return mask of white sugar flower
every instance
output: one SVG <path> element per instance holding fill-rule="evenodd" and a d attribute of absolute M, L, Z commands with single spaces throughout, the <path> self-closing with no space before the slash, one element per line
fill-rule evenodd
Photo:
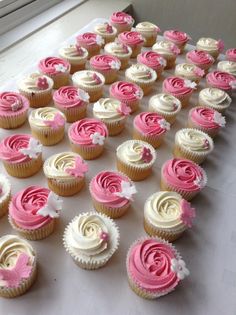
<path fill-rule="evenodd" d="M 66 67 L 62 64 L 57 64 L 59 65 L 55 65 L 54 67 L 57 72 L 62 72 L 63 73 L 67 71 L 67 67 Z"/>
<path fill-rule="evenodd" d="M 186 267 L 186 266 L 185 262 L 181 259 L 178 260 L 174 258 L 175 259 L 171 259 L 171 270 L 175 273 L 176 273 L 178 278 L 181 280 L 182 280 L 190 274 L 189 270 Z"/>
<path fill-rule="evenodd" d="M 216 111 L 214 114 L 214 117 L 213 117 L 215 124 L 216 122 L 219 126 L 224 127 L 225 127 L 226 122 L 225 117 L 221 115 L 222 114 Z"/>
<path fill-rule="evenodd" d="M 111 67 L 111 69 L 114 69 L 119 70 L 120 68 L 120 62 L 114 60 L 109 63 L 109 64 Z"/>
<path fill-rule="evenodd" d="M 141 97 L 143 96 L 141 91 L 137 91 L 133 94 L 139 99 L 143 98 Z"/>
<path fill-rule="evenodd" d="M 203 177 L 197 177 L 194 181 L 193 183 L 198 186 L 202 189 L 205 185 L 205 181 Z"/>
<path fill-rule="evenodd" d="M 77 91 L 77 95 L 79 99 L 85 102 L 89 102 L 90 97 L 88 93 L 81 89 L 78 89 Z"/>
<path fill-rule="evenodd" d="M 90 135 L 91 140 L 92 138 L 92 143 L 94 144 L 103 145 L 105 140 L 105 137 L 100 134 L 99 132 L 96 132 Z"/>
<path fill-rule="evenodd" d="M 170 123 L 165 120 L 166 119 L 162 119 L 158 121 L 159 124 L 161 128 L 166 130 L 170 130 Z"/>
<path fill-rule="evenodd" d="M 194 89 L 197 87 L 197 84 L 194 82 L 190 80 L 184 80 L 184 84 L 186 88 L 187 87 Z"/>
<path fill-rule="evenodd" d="M 121 197 L 123 197 L 129 200 L 133 200 L 132 195 L 136 193 L 137 193 L 136 187 L 131 183 L 126 181 L 123 181 L 122 179 L 121 184 L 121 191 L 119 192 L 115 192 L 115 195 Z"/>
<path fill-rule="evenodd" d="M 63 200 L 59 198 L 59 196 L 52 192 L 50 192 L 48 196 L 47 203 L 41 208 L 36 213 L 44 217 L 49 216 L 52 218 L 56 218 L 59 217 L 59 211 L 61 211 L 62 207 Z"/>
<path fill-rule="evenodd" d="M 96 38 L 96 43 L 101 46 L 104 44 L 104 39 L 99 35 L 97 35 Z"/>
<path fill-rule="evenodd" d="M 161 66 L 166 67 L 167 62 L 166 61 L 164 58 L 159 58 L 159 62 Z"/>
<path fill-rule="evenodd" d="M 33 138 L 30 138 L 27 148 L 23 148 L 19 150 L 19 151 L 25 155 L 26 155 L 33 159 L 33 158 L 37 158 L 38 156 L 42 151 L 42 144 L 39 143 L 39 141 Z"/>
<path fill-rule="evenodd" d="M 230 85 L 232 89 L 236 89 L 236 80 L 232 80 L 234 81 L 230 81 L 229 85 Z"/>
<path fill-rule="evenodd" d="M 22 103 L 18 100 L 14 102 L 11 106 L 12 111 L 15 111 L 13 112 L 17 111 L 23 107 Z"/>

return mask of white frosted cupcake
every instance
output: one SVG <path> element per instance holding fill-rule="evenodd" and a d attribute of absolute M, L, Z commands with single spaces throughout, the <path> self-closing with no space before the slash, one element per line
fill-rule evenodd
<path fill-rule="evenodd" d="M 236 62 L 232 61 L 220 61 L 217 65 L 217 69 L 220 71 L 226 72 L 230 74 L 235 76 L 236 78 Z"/>
<path fill-rule="evenodd" d="M 232 101 L 232 100 L 228 94 L 222 90 L 217 88 L 204 88 L 206 89 L 202 89 L 199 94 L 198 102 L 200 106 L 209 107 L 214 109 L 220 112 L 224 112 L 230 105 Z"/>
<path fill-rule="evenodd" d="M 212 38 L 206 38 L 202 37 L 197 41 L 196 46 L 197 50 L 202 50 L 208 53 L 216 60 L 219 54 L 223 51 L 224 47 L 224 44 L 222 40 L 216 40 Z"/>
<path fill-rule="evenodd" d="M 127 116 L 129 115 L 131 111 L 130 107 L 116 99 L 112 98 L 102 98 L 95 103 L 94 104 L 93 109 L 93 113 L 94 117 L 103 121 L 106 125 L 108 129 L 109 135 L 110 136 L 114 136 L 122 132 L 125 127 L 125 124 Z"/>
<path fill-rule="evenodd" d="M 100 35 L 103 39 L 105 44 L 109 43 L 114 41 L 117 34 L 117 29 L 113 26 L 106 22 L 105 23 L 101 23 L 96 25 L 95 24 L 94 31 L 97 35 Z"/>
<path fill-rule="evenodd" d="M 138 140 L 128 140 L 119 145 L 116 150 L 117 164 L 117 169 L 127 175 L 130 179 L 135 181 L 139 181 L 144 179 L 150 175 L 152 171 L 152 167 L 156 159 L 156 152 L 154 148 L 148 143 L 144 141 Z"/>
<path fill-rule="evenodd" d="M 180 100 L 170 94 L 164 93 L 160 93 L 153 96 L 149 99 L 149 111 L 155 112 L 163 116 L 168 122 L 172 124 L 176 119 L 177 114 L 180 112 L 181 108 L 181 104 Z"/>
<path fill-rule="evenodd" d="M 133 64 L 132 66 L 128 68 L 125 72 L 125 76 L 128 81 L 134 83 L 138 85 L 142 88 L 144 95 L 147 95 L 151 90 L 157 78 L 157 76 L 156 71 L 155 71 L 151 68 L 143 64 Z"/>
<path fill-rule="evenodd" d="M 175 192 L 167 191 L 162 191 L 152 194 L 146 201 L 144 207 L 144 227 L 146 232 L 151 236 L 157 236 L 171 242 L 175 240 L 181 236 L 181 235 L 187 228 L 192 227 L 192 222 L 195 215 L 195 209 L 191 207 L 191 204 L 184 199 L 181 195 Z"/>
<path fill-rule="evenodd" d="M 109 54 L 116 57 L 120 60 L 121 64 L 120 70 L 127 68 L 129 63 L 130 58 L 132 54 L 132 48 L 127 45 L 119 42 L 119 41 L 115 41 L 105 45 L 104 49 L 105 53 Z"/>
<path fill-rule="evenodd" d="M 136 26 L 136 31 L 140 33 L 145 39 L 144 47 L 150 47 L 155 44 L 157 37 L 158 33 L 162 32 L 161 31 L 160 28 L 156 25 L 150 22 L 145 21 L 145 22 L 138 23 Z"/>
<path fill-rule="evenodd" d="M 176 132 L 175 137 L 174 156 L 177 157 L 191 160 L 196 163 L 200 164 L 204 161 L 208 154 L 210 154 L 214 147 L 214 144 L 212 139 L 209 135 L 202 131 L 197 129 L 189 128 L 184 128 L 186 129 L 181 129 Z"/>
<path fill-rule="evenodd" d="M 74 45 L 69 45 L 65 47 L 61 47 L 59 50 L 59 56 L 64 59 L 67 60 L 70 64 L 71 65 L 70 72 L 72 74 L 77 71 L 86 69 L 85 68 L 85 65 L 88 58 L 88 51 L 84 48 L 80 46 L 77 44 L 72 44 Z"/>
<path fill-rule="evenodd" d="M 0 174 L 0 218 L 5 214 L 6 214 L 8 210 L 8 206 L 11 198 L 11 186 L 10 182 L 6 176 L 2 174 Z"/>
<path fill-rule="evenodd" d="M 18 88 L 19 92 L 23 95 L 29 100 L 30 104 L 31 107 L 36 108 L 46 106 L 50 104 L 52 100 L 53 80 L 49 77 L 45 75 L 37 73 L 32 73 L 19 81 L 18 84 Z"/>
<path fill-rule="evenodd" d="M 156 52 L 161 56 L 164 57 L 167 62 L 165 69 L 169 69 L 174 67 L 175 65 L 176 59 L 178 54 L 180 54 L 180 49 L 173 43 L 167 40 L 163 40 L 159 41 L 152 46 L 152 50 Z"/>
<path fill-rule="evenodd" d="M 42 107 L 44 108 L 39 108 L 32 111 L 29 116 L 29 122 L 32 134 L 36 138 L 44 145 L 48 146 L 53 145 L 59 142 L 63 139 L 64 135 L 66 118 L 64 114 L 57 109 L 52 107 Z"/>
<path fill-rule="evenodd" d="M 177 64 L 175 68 L 175 75 L 178 76 L 182 77 L 189 80 L 199 83 L 205 73 L 204 70 L 203 70 L 195 65 L 190 63 L 180 63 L 182 64 Z"/>
<path fill-rule="evenodd" d="M 5 235 L 0 238 L 0 297 L 13 298 L 19 296 L 25 293 L 31 286 L 34 282 L 36 277 L 36 253 L 30 243 L 19 237 L 15 235 Z"/>
<path fill-rule="evenodd" d="M 105 265 L 116 251 L 119 245 L 119 231 L 114 221 L 105 215 L 92 212 L 87 212 L 75 217 L 68 225 L 65 230 L 63 240 L 64 246 L 66 250 L 70 255 L 78 266 L 84 269 L 97 269 Z"/>
<path fill-rule="evenodd" d="M 45 162 L 43 168 L 44 174 L 47 179 L 49 188 L 58 195 L 63 196 L 70 196 L 75 194 L 79 192 L 83 187 L 85 183 L 85 175 L 88 170 L 88 166 L 86 162 L 81 158 L 79 154 L 72 152 L 64 152 L 56 154 L 49 157 Z"/>

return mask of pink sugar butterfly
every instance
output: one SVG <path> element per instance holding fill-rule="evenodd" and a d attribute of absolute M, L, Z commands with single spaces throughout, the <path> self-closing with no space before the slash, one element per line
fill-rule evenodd
<path fill-rule="evenodd" d="M 59 128 L 64 126 L 65 121 L 63 116 L 61 114 L 57 113 L 54 117 L 53 120 L 46 120 L 44 121 L 45 125 L 49 126 L 50 127 L 55 130 Z"/>
<path fill-rule="evenodd" d="M 84 175 L 88 170 L 88 164 L 83 161 L 81 157 L 77 157 L 75 160 L 75 164 L 73 168 L 67 168 L 66 171 L 69 175 L 76 177 L 83 177 Z"/>

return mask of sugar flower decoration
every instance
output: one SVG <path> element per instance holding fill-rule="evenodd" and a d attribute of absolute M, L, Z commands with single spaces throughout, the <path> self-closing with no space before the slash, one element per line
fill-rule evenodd
<path fill-rule="evenodd" d="M 101 232 L 100 237 L 100 239 L 107 242 L 109 239 L 109 234 L 106 232 Z"/>
<path fill-rule="evenodd" d="M 182 199 L 180 203 L 181 209 L 182 210 L 180 215 L 180 219 L 184 224 L 190 228 L 192 227 L 192 222 L 196 215 L 195 210 L 195 208 L 192 208 L 190 203 L 183 199 Z"/>
<path fill-rule="evenodd" d="M 76 46 L 77 53 L 79 56 L 83 56 L 84 52 L 83 48 L 81 46 L 77 45 Z"/>
<path fill-rule="evenodd" d="M 141 99 L 143 95 L 141 91 L 137 91 L 133 94 L 139 99 Z"/>
<path fill-rule="evenodd" d="M 38 156 L 42 151 L 42 144 L 39 143 L 39 141 L 33 138 L 30 138 L 27 148 L 21 148 L 19 151 L 23 154 L 27 156 L 32 159 L 35 158 L 39 157 Z"/>
<path fill-rule="evenodd" d="M 204 139 L 204 148 L 208 149 L 210 145 L 208 139 Z"/>
<path fill-rule="evenodd" d="M 92 143 L 94 144 L 103 145 L 105 140 L 105 137 L 100 134 L 99 132 L 96 132 L 90 135 L 90 139 L 92 139 Z"/>
<path fill-rule="evenodd" d="M 109 64 L 112 70 L 113 69 L 119 70 L 121 65 L 120 62 L 114 60 L 109 63 Z"/>
<path fill-rule="evenodd" d="M 161 32 L 161 29 L 157 26 L 155 26 L 155 30 L 158 32 Z"/>
<path fill-rule="evenodd" d="M 153 157 L 150 149 L 146 147 L 143 147 L 142 154 L 142 160 L 146 163 L 152 162 L 151 161 Z"/>
<path fill-rule="evenodd" d="M 205 185 L 205 181 L 203 177 L 198 177 L 194 180 L 194 184 L 200 188 L 201 190 Z"/>
<path fill-rule="evenodd" d="M 113 29 L 111 25 L 109 23 L 105 23 L 106 29 L 107 32 L 111 34 L 112 32 L 113 34 Z"/>
<path fill-rule="evenodd" d="M 215 123 L 216 123 L 221 127 L 225 127 L 226 122 L 225 117 L 221 115 L 222 114 L 216 111 L 214 114 L 213 119 Z"/>
<path fill-rule="evenodd" d="M 162 67 L 166 67 L 167 62 L 166 61 L 164 58 L 160 57 L 158 57 L 158 61 L 159 63 Z"/>
<path fill-rule="evenodd" d="M 119 113 L 125 116 L 131 115 L 130 114 L 131 112 L 131 108 L 129 106 L 122 102 L 120 105 L 120 106 L 117 110 Z"/>
<path fill-rule="evenodd" d="M 95 73 L 94 72 L 92 77 L 94 81 L 98 84 L 102 84 L 100 83 L 102 82 L 99 76 Z"/>
<path fill-rule="evenodd" d="M 14 288 L 18 287 L 23 279 L 27 279 L 30 275 L 32 270 L 32 266 L 28 265 L 29 260 L 29 256 L 25 253 L 21 253 L 18 257 L 18 258 L 14 267 L 10 269 L 0 269 L 0 284 L 2 281 L 2 284 L 8 288 Z"/>
<path fill-rule="evenodd" d="M 178 259 L 173 258 L 172 260 L 171 258 L 171 269 L 175 274 L 176 272 L 177 277 L 181 280 L 182 280 L 186 277 L 189 276 L 190 272 L 189 271 L 186 267 L 186 266 L 185 262 L 181 259 L 176 260 Z"/>
<path fill-rule="evenodd" d="M 126 44 L 122 44 L 121 43 L 122 47 L 124 53 L 128 53 L 129 52 L 128 47 Z M 118 43 L 119 43 L 119 42 L 118 41 Z"/>
<path fill-rule="evenodd" d="M 14 112 L 17 111 L 23 107 L 22 102 L 20 100 L 16 100 L 11 106 L 11 110 Z"/>
<path fill-rule="evenodd" d="M 168 122 L 163 118 L 162 120 L 161 118 L 158 122 L 161 128 L 166 130 L 170 130 L 170 123 Z"/>
<path fill-rule="evenodd" d="M 184 86 L 189 88 L 196 89 L 197 85 L 196 83 L 190 80 L 184 80 Z"/>
<path fill-rule="evenodd" d="M 50 192 L 47 199 L 47 203 L 41 208 L 37 211 L 37 214 L 42 216 L 45 217 L 50 216 L 51 218 L 55 218 L 59 217 L 59 213 L 62 209 L 63 200 L 59 198 L 59 196 L 52 192 Z"/>
<path fill-rule="evenodd" d="M 46 126 L 50 127 L 54 130 L 60 129 L 59 128 L 64 126 L 65 122 L 65 120 L 63 116 L 61 114 L 57 113 L 56 114 L 52 120 L 45 120 L 44 123 Z"/>
<path fill-rule="evenodd" d="M 97 35 L 96 38 L 96 43 L 101 46 L 102 45 L 104 44 L 104 39 L 99 35 Z"/>
<path fill-rule="evenodd" d="M 125 181 L 122 180 L 121 183 L 121 191 L 119 192 L 115 192 L 115 195 L 129 200 L 133 200 L 133 194 L 137 193 L 137 191 L 135 185 L 129 182 Z"/>
<path fill-rule="evenodd" d="M 180 54 L 180 50 L 177 46 L 173 44 L 170 49 L 171 49 L 172 52 L 176 55 Z"/>
<path fill-rule="evenodd" d="M 197 76 L 202 77 L 205 75 L 205 71 L 202 69 L 198 67 L 197 66 L 194 70 L 194 72 Z"/>
<path fill-rule="evenodd" d="M 48 81 L 46 77 L 39 77 L 36 84 L 37 84 L 37 87 L 42 90 L 46 90 L 49 86 Z"/>
<path fill-rule="evenodd" d="M 179 105 L 178 103 L 173 103 L 173 109 L 176 111 L 178 109 Z"/>
<path fill-rule="evenodd" d="M 77 91 L 77 95 L 78 99 L 79 99 L 85 102 L 89 102 L 90 97 L 88 93 L 81 89 L 78 89 Z"/>
<path fill-rule="evenodd" d="M 82 160 L 82 158 L 78 156 L 75 160 L 75 163 L 74 167 L 70 168 L 66 168 L 65 170 L 69 175 L 80 178 L 81 177 L 85 176 L 84 175 L 88 170 L 88 164 Z"/>
<path fill-rule="evenodd" d="M 133 20 L 132 21 L 132 17 L 128 16 L 125 16 L 124 19 L 124 21 L 128 23 L 129 24 L 131 24 Z"/>
<path fill-rule="evenodd" d="M 222 52 L 224 49 L 224 43 L 222 39 L 219 39 L 217 43 L 217 46 L 220 52 Z"/>
<path fill-rule="evenodd" d="M 233 81 L 230 81 L 229 85 L 230 85 L 232 89 L 236 89 L 236 80 L 231 80 Z"/>
<path fill-rule="evenodd" d="M 67 71 L 67 67 L 62 64 L 58 64 L 54 66 L 55 70 L 58 72 L 66 73 L 65 72 Z"/>

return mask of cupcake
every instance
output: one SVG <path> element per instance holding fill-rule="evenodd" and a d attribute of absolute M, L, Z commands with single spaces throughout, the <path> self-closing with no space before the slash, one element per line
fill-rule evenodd
<path fill-rule="evenodd" d="M 236 88 L 236 78 L 232 75 L 226 72 L 218 71 L 214 71 L 209 73 L 208 73 L 206 77 L 206 80 L 208 87 L 218 88 L 221 89 L 229 94 L 233 94 L 232 93 Z"/>
<path fill-rule="evenodd" d="M 182 107 L 186 107 L 189 103 L 189 100 L 193 92 L 197 85 L 195 82 L 190 81 L 190 80 L 175 76 L 170 76 L 163 81 L 163 84 L 162 89 L 164 93 L 168 93 L 179 99 L 181 102 Z"/>
<path fill-rule="evenodd" d="M 42 144 L 47 146 L 54 145 L 61 141 L 64 137 L 65 127 L 66 118 L 64 114 L 57 109 L 52 107 L 42 107 L 44 108 L 39 108 L 32 111 L 29 116 L 29 122 L 31 130 L 32 135 L 39 140 Z"/>
<path fill-rule="evenodd" d="M 180 63 L 182 64 L 177 64 L 175 68 L 175 76 L 178 76 L 188 80 L 193 81 L 198 84 L 202 78 L 205 74 L 204 70 L 203 70 L 195 65 L 190 63 Z"/>
<path fill-rule="evenodd" d="M 181 129 L 176 132 L 175 137 L 174 156 L 180 158 L 188 159 L 198 164 L 201 164 L 211 152 L 213 150 L 214 146 L 212 138 L 204 132 L 200 130 L 192 128 L 184 128 L 186 129 Z"/>
<path fill-rule="evenodd" d="M 132 66 L 128 68 L 125 72 L 125 76 L 127 80 L 138 85 L 142 88 L 144 95 L 146 95 L 150 93 L 152 89 L 157 78 L 157 76 L 156 71 L 155 71 L 151 68 L 143 64 L 133 64 Z"/>
<path fill-rule="evenodd" d="M 162 166 L 161 175 L 161 183 L 160 187 L 162 191 L 173 191 L 179 193 L 185 200 L 190 200 L 206 186 L 207 180 L 207 176 L 204 170 L 198 165 L 192 161 L 185 159 L 175 158 L 166 161 Z"/>
<path fill-rule="evenodd" d="M 128 66 L 129 62 L 132 52 L 132 50 L 128 45 L 120 43 L 119 41 L 114 41 L 116 42 L 112 42 L 105 45 L 104 49 L 105 53 L 113 56 L 118 58 L 119 59 L 121 63 L 120 70 L 126 69 Z"/>
<path fill-rule="evenodd" d="M 42 165 L 42 146 L 39 141 L 27 134 L 15 134 L 4 138 L 0 143 L 0 159 L 9 175 L 20 178 L 24 178 L 29 177 L 33 175 L 39 171 Z"/>
<path fill-rule="evenodd" d="M 108 136 L 108 130 L 105 124 L 101 121 L 97 119 L 85 118 L 72 124 L 68 130 L 68 134 L 71 147 L 73 151 L 79 153 L 84 159 L 89 160 L 94 159 L 100 156 L 104 149 L 104 145 L 105 141 Z"/>
<path fill-rule="evenodd" d="M 210 38 L 201 38 L 197 41 L 196 46 L 197 50 L 202 50 L 208 53 L 216 60 L 219 55 L 224 49 L 224 44 L 222 40 L 221 39 L 217 40 Z"/>
<path fill-rule="evenodd" d="M 84 48 L 88 51 L 88 58 L 90 58 L 95 55 L 99 54 L 101 49 L 104 44 L 104 40 L 101 36 L 91 32 L 88 32 L 81 34 L 76 37 L 77 43 L 80 46 Z"/>
<path fill-rule="evenodd" d="M 113 82 L 117 79 L 118 72 L 120 68 L 121 64 L 118 58 L 110 55 L 102 54 L 104 55 L 97 55 L 91 58 L 90 61 L 90 68 L 100 73 L 104 76 L 105 80 L 105 84 L 109 84 Z"/>
<path fill-rule="evenodd" d="M 234 76 L 235 78 L 236 76 L 236 62 L 230 61 L 220 61 L 217 65 L 217 69 L 220 71 L 229 73 L 229 74 Z"/>
<path fill-rule="evenodd" d="M 24 124 L 27 119 L 27 114 L 29 107 L 29 102 L 27 98 L 15 92 L 9 92 L 5 91 L 7 92 L 1 92 L 0 95 L 0 128 L 9 129 L 14 129 L 19 127 Z"/>
<path fill-rule="evenodd" d="M 226 58 L 229 62 L 230 61 L 236 62 L 236 48 L 231 48 L 227 50 L 226 53 Z"/>
<path fill-rule="evenodd" d="M 180 283 L 185 277 L 189 275 L 189 271 L 186 267 L 185 263 L 182 258 L 173 245 L 160 238 L 153 237 L 151 238 L 145 238 L 139 239 L 132 244 L 128 252 L 126 262 L 128 280 L 131 288 L 136 294 L 143 298 L 150 299 L 154 299 L 172 292 Z"/>
<path fill-rule="evenodd" d="M 31 107 L 36 108 L 45 106 L 49 105 L 52 101 L 52 91 L 54 83 L 52 79 L 48 76 L 37 73 L 32 73 L 24 78 L 20 81 L 18 83 L 18 89 L 21 95 L 25 96 L 29 101 Z"/>
<path fill-rule="evenodd" d="M 134 23 L 134 20 L 131 15 L 128 14 L 124 12 L 114 12 L 110 17 L 110 21 L 111 25 L 115 27 L 117 30 L 118 34 L 125 31 L 130 31 Z"/>
<path fill-rule="evenodd" d="M 190 36 L 184 32 L 177 30 L 168 30 L 166 31 L 165 31 L 163 35 L 164 35 L 164 39 L 165 39 L 171 42 L 177 46 L 180 50 L 180 53 L 183 53 L 185 47 L 189 40 L 191 40 Z"/>
<path fill-rule="evenodd" d="M 157 53 L 153 51 L 146 51 L 144 52 L 143 52 L 137 56 L 137 62 L 145 65 L 153 69 L 157 73 L 157 77 L 160 77 L 167 63 L 165 59 Z"/>
<path fill-rule="evenodd" d="M 162 41 L 159 41 L 152 46 L 152 50 L 157 53 L 165 59 L 167 63 L 166 64 L 165 69 L 170 69 L 174 67 L 175 65 L 176 59 L 179 54 L 180 54 L 180 50 L 176 45 L 169 41 L 165 40 L 160 40 Z"/>
<path fill-rule="evenodd" d="M 105 215 L 91 212 L 85 212 L 87 213 L 82 213 L 74 218 L 67 226 L 64 233 L 63 242 L 66 250 L 78 266 L 84 269 L 92 270 L 100 268 L 106 264 L 117 250 L 119 245 L 119 231 L 117 226 L 114 221 Z"/>
<path fill-rule="evenodd" d="M 44 163 L 43 170 L 48 183 L 48 187 L 55 193 L 60 196 L 71 196 L 79 192 L 83 187 L 85 183 L 85 175 L 88 170 L 88 166 L 79 155 L 73 152 L 64 152 L 56 154 L 49 157 Z"/>
<path fill-rule="evenodd" d="M 151 236 L 156 236 L 166 240 L 172 242 L 179 238 L 183 233 L 187 229 L 192 227 L 192 222 L 195 215 L 195 209 L 191 207 L 191 204 L 184 199 L 183 199 L 181 195 L 175 192 L 169 191 L 161 191 L 153 194 L 146 200 L 144 207 L 144 227 L 146 232 Z"/>
<path fill-rule="evenodd" d="M 95 118 L 99 119 L 103 122 L 104 122 L 107 127 L 109 135 L 109 136 L 113 136 L 117 135 L 121 133 L 125 127 L 126 119 L 128 115 L 129 115 L 131 111 L 130 107 L 116 99 L 110 98 L 101 98 L 100 100 L 95 103 L 94 102 L 93 110 L 93 114 Z"/>
<path fill-rule="evenodd" d="M 156 25 L 152 23 L 148 22 L 142 22 L 137 24 L 135 29 L 138 32 L 142 35 L 145 40 L 144 47 L 151 47 L 156 42 L 157 36 L 161 31 L 159 27 Z"/>
<path fill-rule="evenodd" d="M 132 180 L 136 181 L 140 181 L 144 179 L 150 175 L 152 171 L 152 167 L 156 159 L 156 153 L 154 148 L 148 143 L 144 141 L 138 140 L 128 140 L 119 145 L 116 150 L 117 165 L 117 169 L 121 172 L 125 174 Z"/>
<path fill-rule="evenodd" d="M 214 59 L 211 55 L 206 52 L 202 50 L 190 50 L 186 55 L 186 60 L 187 62 L 195 65 L 205 71 L 205 73 L 207 73 L 209 69 L 213 64 L 214 63 Z"/>
<path fill-rule="evenodd" d="M 37 269 L 36 264 L 36 253 L 32 246 L 26 241 L 22 239 L 15 235 L 5 235 L 0 238 L 0 296 L 7 298 L 13 298 L 21 295 L 28 291 L 34 282 L 36 278 Z"/>
<path fill-rule="evenodd" d="M 143 97 L 143 90 L 136 84 L 128 82 L 122 81 L 117 81 L 111 85 L 109 90 L 110 94 L 111 97 L 115 98 L 129 106 L 131 110 L 131 113 L 135 112 L 139 107 L 140 103 L 140 101 Z"/>
<path fill-rule="evenodd" d="M 84 48 L 78 45 L 78 44 L 74 44 L 72 45 L 68 45 L 59 49 L 59 56 L 63 59 L 67 60 L 70 64 L 70 73 L 72 74 L 75 72 L 86 69 L 85 68 L 86 63 L 88 56 L 88 51 Z"/>
<path fill-rule="evenodd" d="M 54 86 L 53 84 L 54 89 L 57 89 L 62 86 L 68 85 L 70 77 L 69 75 L 70 73 L 70 63 L 67 61 L 61 58 L 55 57 L 47 57 L 47 58 L 40 60 L 39 64 L 38 65 L 39 72 L 50 77 L 54 82 Z"/>
<path fill-rule="evenodd" d="M 176 120 L 176 115 L 180 112 L 181 108 L 181 103 L 179 99 L 170 94 L 162 93 L 160 93 L 153 96 L 149 99 L 149 106 L 148 108 L 150 112 L 155 112 L 159 114 L 167 121 L 171 124 Z"/>
<path fill-rule="evenodd" d="M 205 88 L 200 91 L 198 101 L 199 105 L 202 106 L 212 108 L 222 113 L 223 112 L 229 107 L 232 101 L 232 100 L 226 92 L 217 88 Z"/>
<path fill-rule="evenodd" d="M 188 119 L 188 127 L 198 129 L 206 133 L 210 136 L 213 137 L 218 134 L 218 133 L 222 127 L 224 127 L 226 123 L 225 118 L 222 114 L 212 108 L 202 107 L 194 107 L 196 108 L 192 108 L 189 112 Z"/>
<path fill-rule="evenodd" d="M 131 58 L 136 58 L 139 53 L 141 52 L 141 48 L 142 48 L 145 42 L 145 40 L 140 33 L 139 33 L 135 31 L 125 31 L 118 35 L 118 40 L 123 44 L 125 44 L 131 47 L 132 51 Z"/>
<path fill-rule="evenodd" d="M 103 75 L 100 73 L 95 71 L 89 70 L 83 70 L 85 71 L 81 71 L 74 73 L 72 77 L 73 85 L 83 90 L 88 93 L 90 98 L 89 97 L 90 102 L 94 102 L 101 98 L 103 94 L 103 88 L 105 83 L 105 79 Z"/>
<path fill-rule="evenodd" d="M 170 129 L 170 124 L 160 115 L 154 112 L 142 112 L 136 116 L 133 121 L 133 139 L 141 140 L 145 141 L 150 144 L 155 148 L 159 147 L 163 141 L 165 133 Z"/>
<path fill-rule="evenodd" d="M 12 198 L 11 202 L 9 206 L 9 221 L 13 229 L 19 233 L 20 235 L 29 240 L 40 240 L 47 237 L 53 232 L 56 220 L 59 216 L 59 212 L 61 211 L 62 207 L 62 200 L 55 194 L 48 189 L 38 186 L 30 186 L 16 193 Z"/>
<path fill-rule="evenodd" d="M 87 105 L 89 104 L 89 100 L 90 98 L 88 93 L 81 89 L 71 86 L 66 86 L 60 88 L 54 92 L 53 96 L 53 100 L 56 108 L 62 112 L 65 116 L 67 121 L 71 123 L 86 117 Z"/>
<path fill-rule="evenodd" d="M 10 182 L 7 177 L 0 173 L 0 218 L 7 213 L 8 209 L 8 207 L 11 197 L 11 186 Z"/>
<path fill-rule="evenodd" d="M 126 213 L 130 206 L 131 202 L 133 199 L 133 194 L 137 193 L 135 186 L 129 178 L 121 173 L 112 171 L 102 171 L 93 178 L 90 183 L 90 192 L 92 199 L 94 207 L 97 211 L 106 215 L 112 218 L 116 218 L 120 217 Z"/>
<path fill-rule="evenodd" d="M 104 44 L 106 44 L 115 40 L 117 33 L 117 29 L 113 26 L 106 22 L 105 23 L 101 23 L 96 25 L 94 28 L 94 32 L 98 35 L 99 35 L 103 38 L 104 42 Z"/>

